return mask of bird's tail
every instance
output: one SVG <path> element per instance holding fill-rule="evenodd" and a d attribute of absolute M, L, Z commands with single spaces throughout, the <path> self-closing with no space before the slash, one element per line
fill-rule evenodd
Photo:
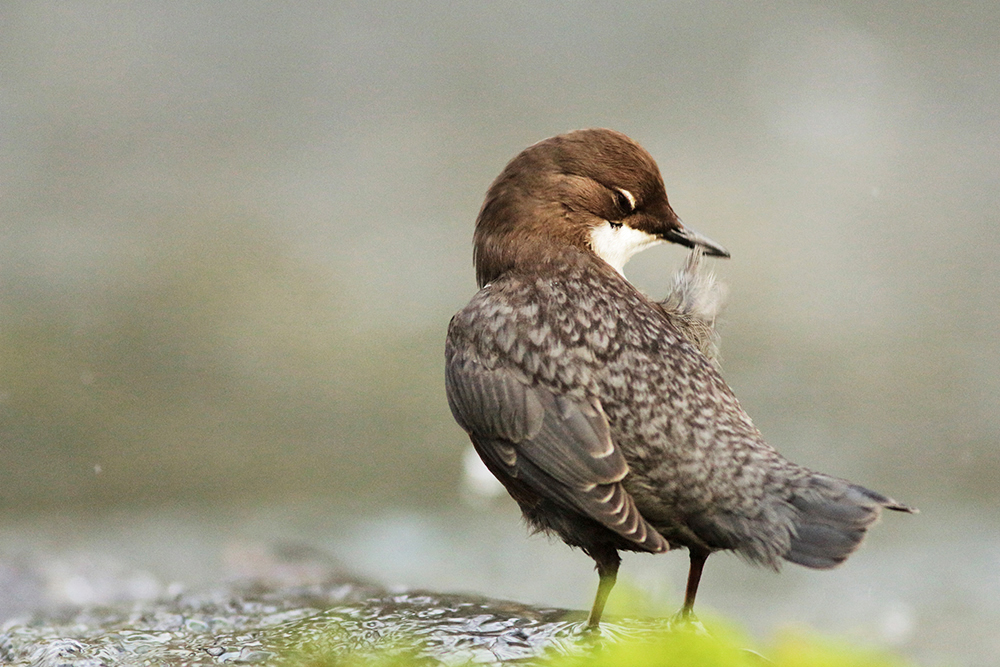
<path fill-rule="evenodd" d="M 820 474 L 814 474 L 805 480 L 803 486 L 798 489 L 789 501 L 797 511 L 794 534 L 784 559 L 810 568 L 825 569 L 836 567 L 858 548 L 868 528 L 877 521 L 883 509 L 913 513 L 918 511 L 876 492 L 843 480 Z"/>

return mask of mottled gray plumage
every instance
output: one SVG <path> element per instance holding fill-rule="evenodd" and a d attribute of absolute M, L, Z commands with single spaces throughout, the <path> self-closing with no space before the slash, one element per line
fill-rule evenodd
<path fill-rule="evenodd" d="M 909 510 L 883 495 L 789 462 L 765 442 L 717 370 L 713 324 L 722 296 L 710 277 L 700 273 L 701 251 L 693 254 L 665 302 L 654 302 L 635 289 L 608 261 L 624 261 L 650 239 L 674 241 L 726 257 L 724 249 L 684 228 L 670 208 L 656 164 L 646 151 L 623 135 L 609 130 L 582 130 L 538 143 L 518 155 L 491 186 L 477 222 L 474 257 L 481 289 L 451 321 L 446 346 L 446 384 L 451 410 L 491 472 L 502 482 L 534 528 L 554 532 L 595 559 L 602 580 L 589 623 L 596 626 L 617 571 L 620 550 L 655 552 L 686 546 L 692 555 L 692 572 L 684 612 L 689 615 L 704 561 L 713 550 L 732 550 L 751 561 L 776 569 L 784 559 L 814 568 L 832 568 L 852 553 L 883 508 Z"/>

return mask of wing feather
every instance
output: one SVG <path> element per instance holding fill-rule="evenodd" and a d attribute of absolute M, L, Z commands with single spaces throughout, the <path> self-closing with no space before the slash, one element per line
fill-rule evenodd
<path fill-rule="evenodd" d="M 629 540 L 651 551 L 665 551 L 668 547 L 666 542 L 642 517 L 633 500 L 620 483 L 628 473 L 628 466 L 621 452 L 613 443 L 607 418 L 597 399 L 577 399 L 557 394 L 546 388 L 532 385 L 517 371 L 507 368 L 488 368 L 469 354 L 459 354 L 449 347 L 446 370 L 446 382 L 449 404 L 457 422 L 470 434 L 480 454 L 494 470 L 499 469 L 528 487 L 536 494 L 554 500 L 595 520 Z"/>

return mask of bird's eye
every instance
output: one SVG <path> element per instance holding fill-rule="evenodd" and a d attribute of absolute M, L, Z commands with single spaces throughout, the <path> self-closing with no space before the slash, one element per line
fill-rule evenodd
<path fill-rule="evenodd" d="M 622 188 L 614 188 L 616 203 L 621 210 L 628 214 L 634 212 L 636 205 L 636 200 L 632 193 Z"/>

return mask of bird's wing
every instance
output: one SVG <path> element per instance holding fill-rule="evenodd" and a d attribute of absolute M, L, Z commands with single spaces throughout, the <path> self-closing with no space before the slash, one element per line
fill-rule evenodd
<path fill-rule="evenodd" d="M 620 483 L 629 470 L 622 454 L 612 441 L 608 422 L 599 401 L 573 398 L 557 394 L 543 387 L 533 386 L 515 370 L 507 368 L 488 368 L 469 354 L 458 353 L 449 348 L 446 369 L 446 385 L 449 403 L 456 421 L 470 434 L 482 456 L 490 463 L 529 488 L 532 492 L 574 509 L 650 551 L 663 551 L 669 548 L 664 538 L 647 524 Z"/>

